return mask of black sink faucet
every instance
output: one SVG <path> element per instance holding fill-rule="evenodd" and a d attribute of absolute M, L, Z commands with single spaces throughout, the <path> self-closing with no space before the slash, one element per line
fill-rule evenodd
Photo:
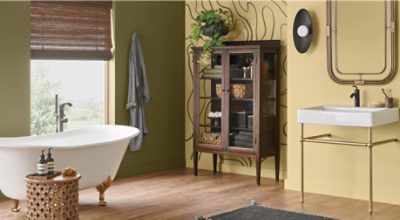
<path fill-rule="evenodd" d="M 353 98 L 354 96 L 354 106 L 356 107 L 360 107 L 360 91 L 356 85 L 353 85 L 354 89 L 355 88 L 354 92 L 350 95 L 350 98 Z"/>

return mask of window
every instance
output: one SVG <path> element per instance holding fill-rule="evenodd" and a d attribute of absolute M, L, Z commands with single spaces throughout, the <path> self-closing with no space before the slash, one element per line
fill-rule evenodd
<path fill-rule="evenodd" d="M 64 108 L 68 121 L 66 125 L 67 129 L 83 127 L 94 124 L 103 124 L 106 119 L 105 115 L 106 73 L 106 63 L 111 57 L 111 10 L 112 6 L 111 1 L 31 1 L 31 130 L 31 134 L 40 134 L 56 132 L 55 99 L 56 93 L 59 98 L 59 105 L 65 102 L 70 102 L 73 106 Z"/>
<path fill-rule="evenodd" d="M 31 134 L 42 134 L 56 132 L 55 103 L 55 95 L 58 94 L 59 104 L 69 102 L 74 106 L 65 108 L 66 118 L 68 118 L 67 129 L 77 128 L 97 124 L 104 124 L 105 118 L 105 88 L 106 70 L 104 61 L 79 61 L 73 60 L 69 61 L 63 60 L 31 60 Z"/>

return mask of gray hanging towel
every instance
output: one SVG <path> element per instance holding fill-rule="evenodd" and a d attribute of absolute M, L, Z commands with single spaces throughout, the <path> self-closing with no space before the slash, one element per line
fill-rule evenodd
<path fill-rule="evenodd" d="M 131 36 L 131 46 L 129 54 L 129 79 L 128 98 L 126 107 L 130 112 L 130 125 L 137 128 L 141 131 L 139 135 L 132 139 L 129 145 L 130 151 L 136 151 L 141 149 L 143 141 L 144 135 L 148 134 L 144 110 L 144 102 L 150 102 L 151 98 L 148 85 L 143 55 L 139 40 L 136 31 Z"/>

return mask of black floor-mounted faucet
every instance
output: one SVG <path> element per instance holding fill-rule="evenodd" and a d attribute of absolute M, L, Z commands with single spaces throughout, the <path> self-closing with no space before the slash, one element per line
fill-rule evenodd
<path fill-rule="evenodd" d="M 354 89 L 355 88 L 354 92 L 350 95 L 350 98 L 353 98 L 354 96 L 354 106 L 356 107 L 360 107 L 360 91 L 356 85 L 353 85 Z"/>

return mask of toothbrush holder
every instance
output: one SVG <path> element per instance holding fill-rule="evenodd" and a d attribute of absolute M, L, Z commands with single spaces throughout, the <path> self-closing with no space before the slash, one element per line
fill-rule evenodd
<path fill-rule="evenodd" d="M 393 97 L 388 97 L 386 98 L 385 99 L 385 107 L 390 108 L 394 107 L 393 106 Z"/>

